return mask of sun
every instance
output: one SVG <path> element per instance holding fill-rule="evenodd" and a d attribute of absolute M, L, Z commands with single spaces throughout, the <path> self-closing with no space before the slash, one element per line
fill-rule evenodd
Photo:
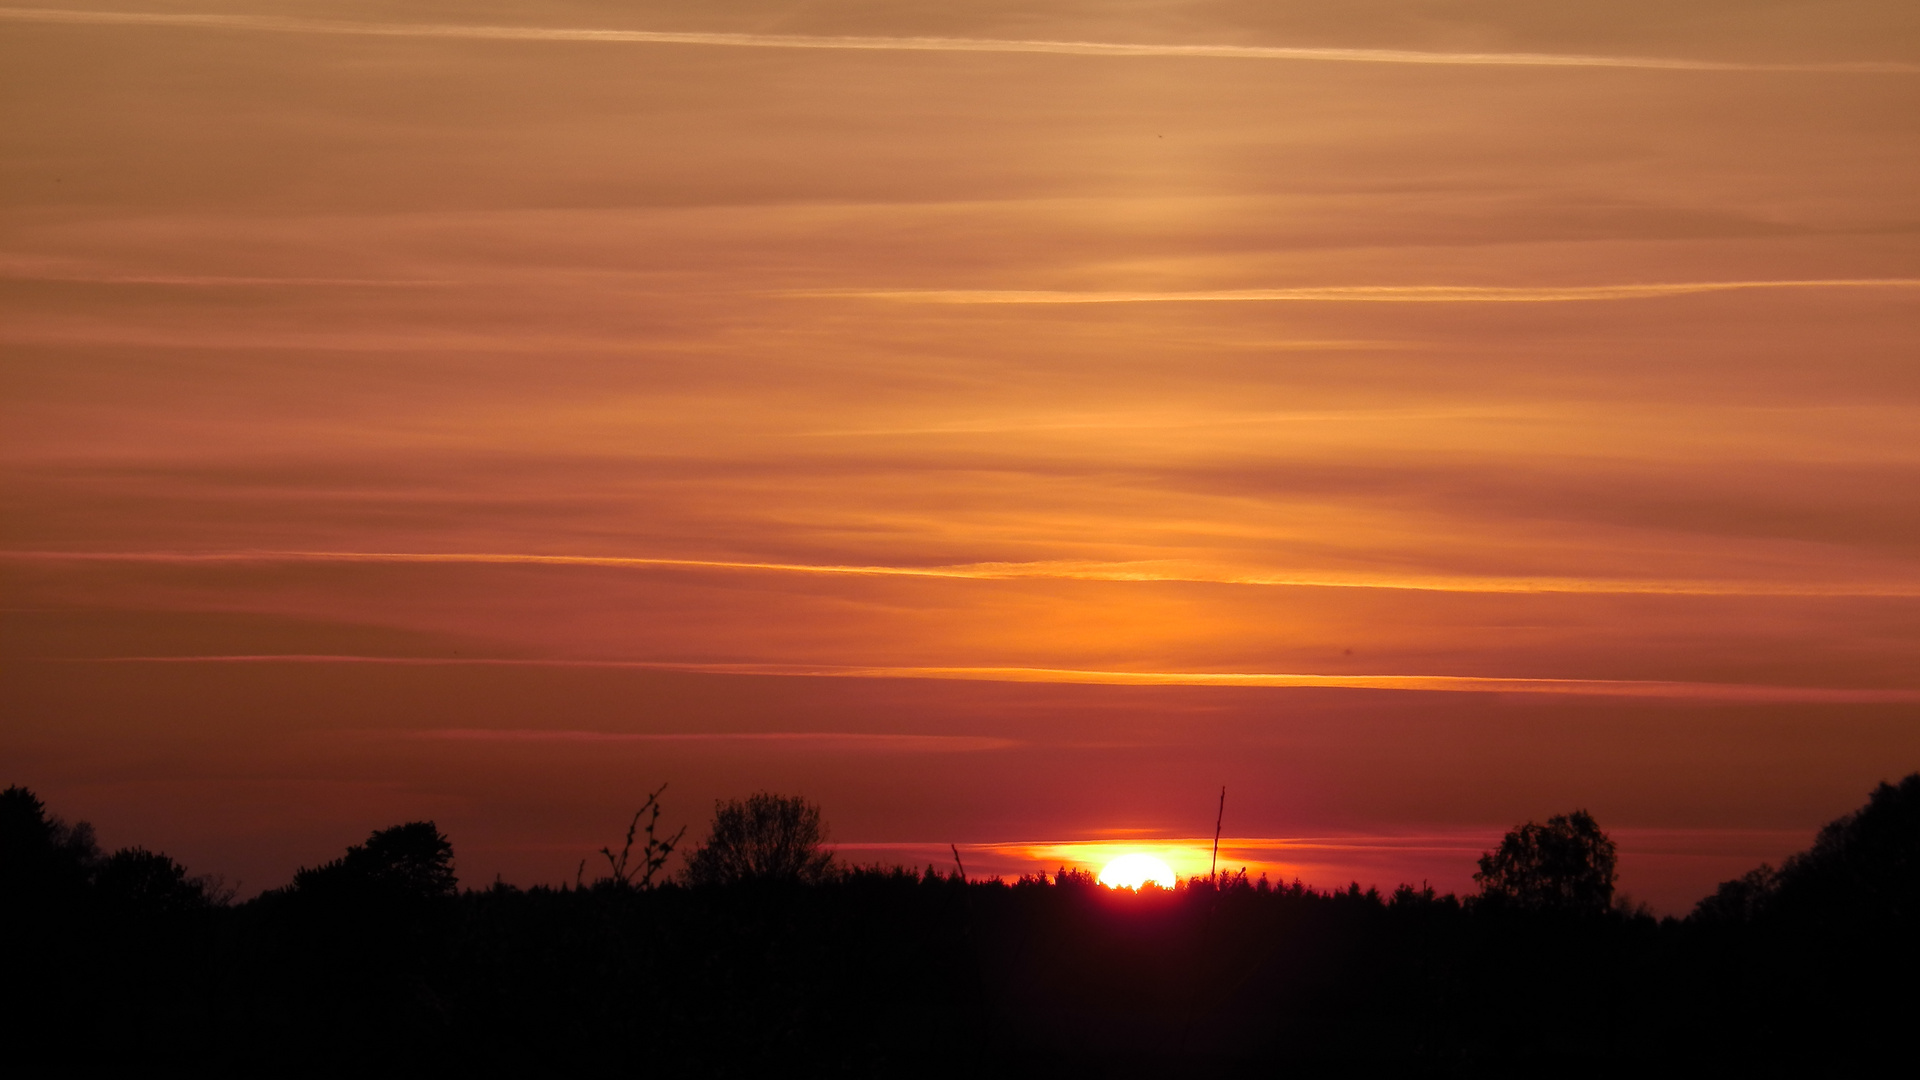
<path fill-rule="evenodd" d="M 1151 855 L 1135 853 L 1121 856 L 1108 863 L 1099 875 L 1098 880 L 1101 884 L 1114 889 L 1123 888 L 1137 890 L 1143 885 L 1150 882 L 1164 889 L 1173 889 L 1176 882 L 1174 871 L 1162 860 Z"/>

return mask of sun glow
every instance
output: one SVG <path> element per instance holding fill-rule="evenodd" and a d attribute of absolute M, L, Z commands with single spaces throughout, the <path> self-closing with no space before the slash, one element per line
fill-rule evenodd
<path fill-rule="evenodd" d="M 1101 884 L 1114 889 L 1123 888 L 1137 890 L 1145 884 L 1150 882 L 1162 888 L 1173 889 L 1177 878 L 1167 863 L 1151 855 L 1137 853 L 1124 855 L 1114 859 L 1105 866 L 1097 879 Z"/>

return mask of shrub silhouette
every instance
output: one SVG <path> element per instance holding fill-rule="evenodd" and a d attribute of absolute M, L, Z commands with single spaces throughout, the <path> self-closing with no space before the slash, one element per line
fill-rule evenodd
<path fill-rule="evenodd" d="M 1482 887 L 1482 900 L 1495 906 L 1558 913 L 1601 914 L 1611 906 L 1616 878 L 1616 847 L 1587 812 L 1580 809 L 1570 814 L 1551 817 L 1545 825 L 1530 822 L 1507 833 L 1498 849 L 1482 855 L 1474 879 Z"/>
<path fill-rule="evenodd" d="M 833 853 L 823 848 L 827 835 L 819 807 L 798 796 L 788 797 L 762 792 L 743 799 L 717 803 L 709 838 L 688 857 L 685 880 L 694 885 L 712 885 L 751 881 L 816 883 L 829 879 L 833 870 Z"/>

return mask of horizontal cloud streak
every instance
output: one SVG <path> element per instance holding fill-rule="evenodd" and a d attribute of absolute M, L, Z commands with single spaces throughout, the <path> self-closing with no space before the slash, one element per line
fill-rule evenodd
<path fill-rule="evenodd" d="M 1412 65 L 1627 69 L 1702 72 L 1770 72 L 1920 74 L 1920 65 L 1890 62 L 1767 64 L 1668 58 L 1510 52 L 1442 52 L 1394 49 L 1138 43 L 932 37 L 794 35 L 440 24 L 391 24 L 278 17 L 189 13 L 147 13 L 15 8 L 0 8 L 0 18 L 15 21 L 60 24 L 150 26 L 277 33 L 532 42 L 637 44 L 851 51 L 1029 54 L 1076 56 L 1267 60 Z"/>
<path fill-rule="evenodd" d="M 1877 278 L 1873 279 L 1806 279 L 1659 283 L 1582 286 L 1333 286 L 1177 291 L 966 290 L 962 289 L 815 291 L 797 295 L 969 305 L 1027 304 L 1032 305 L 1198 302 L 1280 302 L 1491 303 L 1546 303 L 1642 299 L 1734 291 L 1792 289 L 1920 289 L 1920 278 Z"/>
<path fill-rule="evenodd" d="M 1074 685 L 1224 687 L 1385 690 L 1423 692 L 1528 694 L 1785 703 L 1920 703 L 1920 688 L 1845 688 L 1647 680 L 1574 679 L 1410 674 L 1327 674 L 1110 670 L 1006 666 L 878 666 L 737 662 L 265 654 L 261 655 L 136 656 L 49 660 L 61 663 L 146 664 L 352 664 L 434 667 L 531 667 L 656 670 L 701 674 L 822 678 L 941 680 Z"/>
<path fill-rule="evenodd" d="M 789 732 L 636 733 L 581 730 L 500 729 L 460 728 L 423 730 L 405 733 L 404 738 L 459 742 L 556 743 L 608 744 L 635 743 L 787 744 L 838 750 L 923 753 L 977 752 L 1005 749 L 1023 745 L 1015 740 L 994 737 L 881 733 Z"/>
<path fill-rule="evenodd" d="M 818 564 L 765 561 L 514 553 L 415 553 L 286 551 L 197 552 L 106 552 L 0 551 L 0 561 L 31 563 L 112 563 L 180 565 L 291 563 L 509 565 L 710 571 L 987 581 L 1067 581 L 1227 585 L 1280 588 L 1324 588 L 1489 594 L 1556 594 L 1791 597 L 1920 597 L 1920 585 L 1905 583 L 1832 584 L 1694 580 L 1632 580 L 1595 578 L 1375 575 L 1314 573 L 1270 574 L 1231 571 L 1163 562 L 1146 564 L 1079 561 L 998 562 L 929 566 Z"/>
<path fill-rule="evenodd" d="M 1339 887 L 1343 879 L 1332 874 L 1342 870 L 1363 875 L 1355 880 L 1391 887 L 1396 882 L 1368 877 L 1411 857 L 1428 856 L 1470 870 L 1473 857 L 1498 843 L 1504 824 L 1446 831 L 1304 836 L 1221 836 L 1218 841 L 1218 865 L 1232 873 L 1245 866 L 1254 874 L 1280 872 L 1282 877 L 1293 876 L 1296 868 L 1322 886 Z M 1122 853 L 1152 852 L 1186 874 L 1204 875 L 1212 864 L 1215 837 L 1141 833 L 1086 838 L 988 842 L 960 846 L 961 853 L 987 867 L 986 873 L 1076 867 L 1095 869 Z M 1777 860 L 1782 852 L 1805 846 L 1810 829 L 1626 829 L 1609 830 L 1623 855 L 1636 859 L 1663 858 Z M 913 853 L 924 859 L 937 858 L 948 850 L 947 844 L 921 841 L 841 845 L 845 849 Z"/>
<path fill-rule="evenodd" d="M 1504 827 L 1492 827 L 1439 832 L 1281 836 L 1220 836 L 1221 853 L 1248 851 L 1398 851 L 1409 850 L 1480 851 L 1499 839 Z M 1808 836 L 1805 829 L 1626 828 L 1609 830 L 1612 837 L 1628 839 L 1635 848 L 1670 848 L 1704 844 L 1721 845 L 1730 841 L 1747 845 L 1801 842 Z M 1213 835 L 1161 836 L 1121 833 L 1084 839 L 1004 841 L 969 845 L 970 849 L 987 850 L 1031 851 L 1135 845 L 1141 847 L 1163 846 L 1208 850 L 1214 841 Z M 946 843 L 923 842 L 944 849 Z"/>
<path fill-rule="evenodd" d="M 401 279 L 187 275 L 98 275 L 16 272 L 0 272 L 0 280 L 23 282 L 112 286 L 149 286 L 191 288 L 271 288 L 276 287 L 365 288 L 443 287 L 460 283 L 451 280 L 435 279 Z"/>

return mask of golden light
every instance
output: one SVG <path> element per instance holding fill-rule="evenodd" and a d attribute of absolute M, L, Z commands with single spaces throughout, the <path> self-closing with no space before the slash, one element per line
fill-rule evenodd
<path fill-rule="evenodd" d="M 1175 874 L 1167 863 L 1151 855 L 1135 853 L 1121 856 L 1110 861 L 1100 873 L 1097 881 L 1110 888 L 1123 888 L 1137 890 L 1143 885 L 1150 882 L 1162 888 L 1173 889 L 1176 882 Z"/>

